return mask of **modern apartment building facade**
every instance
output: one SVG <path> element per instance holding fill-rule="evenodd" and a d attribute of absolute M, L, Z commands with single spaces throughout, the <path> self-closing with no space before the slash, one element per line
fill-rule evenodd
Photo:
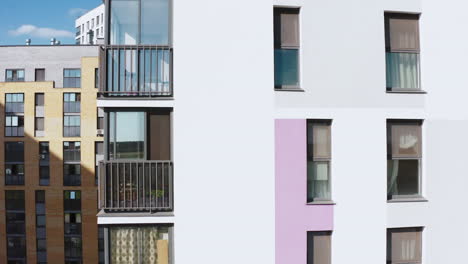
<path fill-rule="evenodd" d="M 95 166 L 100 159 L 103 137 L 97 134 L 99 112 L 96 106 L 98 62 L 98 46 L 2 46 L 0 50 L 0 125 L 0 138 L 2 149 L 0 153 L 0 230 L 0 263 L 99 263 L 99 256 L 103 257 L 103 252 L 99 252 L 99 235 L 97 223 L 97 183 L 95 175 Z"/>
<path fill-rule="evenodd" d="M 0 263 L 236 263 L 318 264 L 341 263 L 463 263 L 468 216 L 463 209 L 465 178 L 463 165 L 468 121 L 466 105 L 465 48 L 468 38 L 458 32 L 466 26 L 465 4 L 458 1 L 382 0 L 320 2 L 302 1 L 237 1 L 235 6 L 213 0 L 191 1 L 149 0 L 127 1 L 107 0 L 103 10 L 77 24 L 77 42 L 88 44 L 85 32 L 96 29 L 94 37 L 107 33 L 104 46 L 54 46 L 0 47 L 0 139 L 3 143 L 0 171 Z M 100 171 L 99 188 L 94 172 Z M 449 48 L 459 52 L 448 55 Z"/>
<path fill-rule="evenodd" d="M 263 44 L 269 47 L 269 42 L 249 43 L 249 48 L 238 37 L 253 30 L 244 25 L 240 28 L 233 23 L 238 19 L 233 9 L 209 13 L 215 17 L 198 16 L 188 10 L 222 9 L 219 2 L 211 1 L 201 2 L 158 0 L 118 1 L 106 1 L 106 43 L 101 52 L 101 95 L 97 105 L 104 108 L 106 117 L 105 142 L 105 157 L 100 166 L 100 212 L 98 216 L 99 226 L 105 228 L 105 246 L 108 263 L 247 263 L 274 263 L 274 220 L 273 75 L 267 71 L 258 74 L 258 67 L 274 63 L 269 50 L 262 48 Z M 228 78 L 238 70 L 253 82 L 246 86 Z M 267 30 L 258 34 L 266 39 L 270 36 L 271 20 L 260 22 Z M 259 58 L 253 62 L 244 63 L 244 70 L 236 68 L 248 58 Z M 257 12 L 264 3 L 249 2 Z M 260 12 L 262 16 L 270 17 L 271 7 Z M 225 51 L 239 48 L 243 50 L 243 60 L 239 55 L 240 50 L 230 53 Z M 199 243 L 210 245 L 203 250 Z M 252 145 L 263 146 L 251 149 Z"/>
<path fill-rule="evenodd" d="M 75 39 L 77 45 L 103 44 L 105 33 L 104 20 L 105 22 L 105 7 L 103 3 L 97 7 L 87 12 L 75 20 L 75 24 L 76 34 Z"/>

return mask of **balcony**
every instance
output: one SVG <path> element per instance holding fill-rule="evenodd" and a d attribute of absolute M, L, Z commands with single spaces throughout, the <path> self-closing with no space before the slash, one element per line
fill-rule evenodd
<path fill-rule="evenodd" d="M 24 174 L 7 174 L 5 178 L 5 185 L 24 185 L 25 179 Z"/>
<path fill-rule="evenodd" d="M 104 46 L 101 50 L 100 58 L 102 71 L 100 71 L 100 78 L 101 82 L 99 86 L 101 97 L 160 97 L 173 97 L 172 80 L 172 59 L 173 51 L 171 47 L 167 46 L 136 46 Z"/>
<path fill-rule="evenodd" d="M 173 165 L 171 161 L 102 161 L 100 164 L 100 188 L 100 208 L 109 211 L 118 211 L 122 212 L 137 211 L 147 212 L 170 211 L 173 209 Z"/>

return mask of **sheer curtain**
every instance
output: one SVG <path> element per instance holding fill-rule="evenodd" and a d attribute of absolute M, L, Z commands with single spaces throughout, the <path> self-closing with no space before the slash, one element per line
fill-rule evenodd
<path fill-rule="evenodd" d="M 419 54 L 411 53 L 401 53 L 387 52 L 386 56 L 387 66 L 387 87 L 394 89 L 420 89 L 419 72 Z"/>
<path fill-rule="evenodd" d="M 169 236 L 167 228 L 155 227 L 114 227 L 110 229 L 111 241 L 111 263 L 122 264 L 169 264 L 169 247 L 168 238 Z"/>

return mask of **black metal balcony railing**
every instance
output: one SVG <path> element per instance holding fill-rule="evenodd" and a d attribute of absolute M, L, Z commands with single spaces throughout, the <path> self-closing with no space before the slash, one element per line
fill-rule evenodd
<path fill-rule="evenodd" d="M 173 49 L 168 46 L 110 46 L 104 46 L 101 50 L 100 58 L 102 71 L 100 71 L 100 95 L 108 97 L 170 97 L 173 95 L 172 82 Z"/>
<path fill-rule="evenodd" d="M 171 161 L 102 161 L 100 164 L 100 208 L 109 211 L 171 211 L 173 207 L 173 165 Z"/>
<path fill-rule="evenodd" d="M 25 179 L 24 174 L 19 174 L 15 175 L 11 174 L 7 174 L 5 178 L 5 185 L 24 185 Z"/>

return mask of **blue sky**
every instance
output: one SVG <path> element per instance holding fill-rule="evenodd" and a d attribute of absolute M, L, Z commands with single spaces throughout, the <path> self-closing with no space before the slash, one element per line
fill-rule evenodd
<path fill-rule="evenodd" d="M 101 4 L 102 0 L 0 0 L 2 2 L 0 6 L 0 45 L 24 45 L 26 38 L 32 38 L 32 44 L 49 44 L 51 36 L 55 36 L 63 44 L 75 44 L 74 36 L 75 32 L 74 20 L 86 10 L 90 10 Z"/>

